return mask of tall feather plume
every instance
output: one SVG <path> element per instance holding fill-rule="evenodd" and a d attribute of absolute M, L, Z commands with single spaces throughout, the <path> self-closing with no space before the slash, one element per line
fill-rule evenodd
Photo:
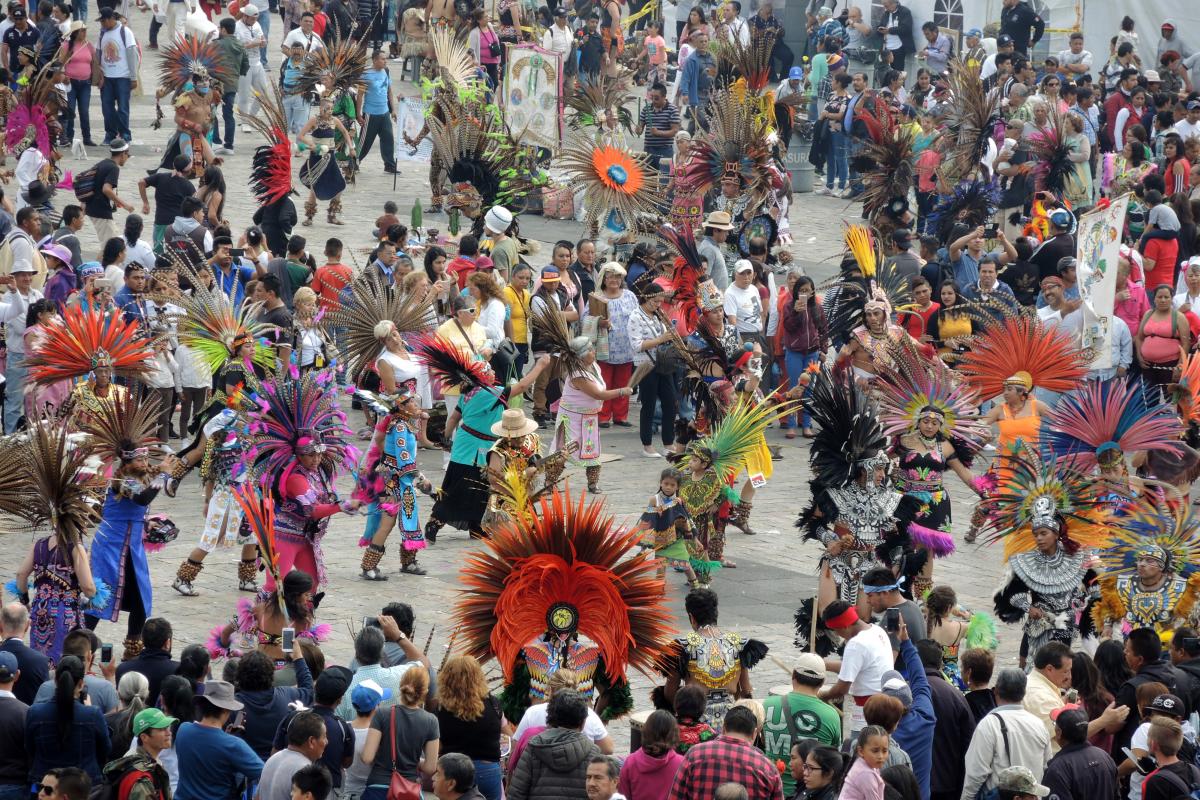
<path fill-rule="evenodd" d="M 741 176 L 743 190 L 760 202 L 768 196 L 780 177 L 772 162 L 769 124 L 753 103 L 738 99 L 736 93 L 723 90 L 714 92 L 710 99 L 710 134 L 694 140 L 687 164 L 681 174 L 680 182 L 689 191 L 706 193 L 718 186 L 725 175 Z"/>
<path fill-rule="evenodd" d="M 973 228 L 984 224 L 993 217 L 1001 199 L 1001 192 L 998 180 L 987 181 L 975 180 L 958 183 L 951 194 L 943 196 L 934 207 L 929 216 L 930 223 L 935 228 L 940 239 L 947 240 L 954 225 L 960 222 Z"/>
<path fill-rule="evenodd" d="M 769 88 L 771 69 L 771 57 L 776 41 L 775 31 L 769 29 L 753 34 L 747 43 L 743 43 L 739 36 L 718 37 L 711 42 L 710 49 L 719 65 L 723 63 L 732 69 L 733 73 L 745 79 L 747 88 L 751 93 L 758 94 Z"/>
<path fill-rule="evenodd" d="M 44 155 L 49 158 L 62 129 L 58 113 L 65 105 L 56 85 L 59 65 L 55 59 L 40 67 L 26 86 L 20 88 L 16 95 L 16 103 L 8 113 L 5 122 L 5 143 L 10 153 L 15 153 L 32 126 L 33 132 L 33 145 Z"/>
<path fill-rule="evenodd" d="M 1026 317 L 1018 317 L 1003 320 L 987 328 L 974 342 L 971 349 L 960 357 L 958 371 L 983 399 L 995 398 L 1002 393 L 1005 380 L 1019 372 L 1028 372 L 1035 386 L 1053 392 L 1067 392 L 1074 389 L 1088 370 L 1087 358 L 1072 335 L 1059 327 L 1047 327 L 1039 320 Z"/>
<path fill-rule="evenodd" d="M 448 26 L 434 26 L 428 35 L 433 47 L 441 78 L 449 87 L 462 88 L 479 81 L 478 68 L 471 52 L 465 41 L 461 38 Z"/>
<path fill-rule="evenodd" d="M 346 424 L 346 415 L 336 406 L 337 388 L 332 371 L 311 370 L 297 380 L 273 378 L 262 383 L 259 404 L 250 411 L 250 431 L 255 437 L 257 453 L 255 466 L 261 474 L 279 476 L 292 462 L 299 439 L 307 435 L 318 439 L 325 448 L 319 464 L 331 473 L 343 467 L 353 467 L 358 452 L 348 443 L 350 432 Z"/>
<path fill-rule="evenodd" d="M 331 313 L 329 319 L 331 325 L 347 329 L 347 343 L 343 356 L 347 362 L 347 375 L 356 380 L 362 373 L 381 353 L 384 345 L 375 337 L 375 328 L 381 321 L 391 321 L 401 333 L 414 333 L 427 328 L 427 313 L 431 300 L 429 296 L 403 295 L 395 287 L 388 285 L 376 271 L 370 270 L 357 277 L 350 286 L 350 295 L 342 304 L 340 309 Z"/>
<path fill-rule="evenodd" d="M 650 676 L 673 636 L 662 580 L 655 577 L 654 562 L 637 550 L 641 532 L 617 527 L 598 502 L 589 504 L 582 493 L 577 503 L 557 492 L 541 502 L 540 513 L 515 519 L 495 529 L 484 543 L 485 549 L 469 554 L 460 574 L 464 588 L 453 612 L 466 654 L 481 660 L 495 658 L 510 681 L 522 647 L 545 633 L 547 612 L 557 603 L 566 603 L 578 611 L 578 632 L 598 646 L 609 680 L 621 681 L 630 667 Z"/>
<path fill-rule="evenodd" d="M 1059 112 L 1058 108 L 1051 108 L 1047 126 L 1025 137 L 1030 153 L 1036 160 L 1036 167 L 1034 173 L 1036 190 L 1052 192 L 1055 196 L 1062 197 L 1066 189 L 1068 180 L 1074 174 L 1075 165 L 1070 159 L 1071 150 L 1066 141 L 1068 135 L 1066 115 Z"/>
<path fill-rule="evenodd" d="M 577 375 L 585 370 L 582 358 L 571 349 L 571 342 L 574 337 L 562 312 L 553 304 L 542 304 L 531 312 L 529 321 L 537 335 L 546 342 L 547 350 L 557 358 L 562 374 L 569 376 Z"/>
<path fill-rule="evenodd" d="M 638 215 L 651 212 L 662 204 L 657 168 L 652 165 L 648 156 L 632 153 L 625 149 L 611 144 L 597 143 L 578 135 L 572 135 L 564 145 L 557 163 L 567 172 L 573 185 L 583 189 L 583 204 L 587 221 L 592 222 L 603 220 L 614 210 L 628 226 L 632 226 Z"/>
<path fill-rule="evenodd" d="M 413 353 L 428 369 L 431 377 L 437 381 L 444 388 L 455 388 L 464 393 L 476 388 L 490 389 L 495 386 L 496 379 L 487 362 L 477 360 L 471 352 L 449 340 L 435 334 L 426 334 L 414 339 L 411 348 Z"/>
<path fill-rule="evenodd" d="M 691 445 L 681 463 L 685 467 L 690 460 L 700 456 L 707 460 L 723 481 L 731 481 L 745 468 L 747 459 L 756 448 L 765 447 L 762 436 L 770 424 L 797 412 L 801 403 L 793 401 L 775 402 L 775 397 L 755 401 L 743 394 L 711 433 Z"/>
<path fill-rule="evenodd" d="M 1000 117 L 1001 98 L 999 89 L 986 90 L 977 70 L 968 66 L 958 58 L 950 62 L 948 82 L 952 100 L 945 119 L 945 123 L 951 135 L 944 139 L 947 149 L 944 162 L 946 171 L 951 183 L 956 183 L 978 169 L 981 160 L 988 151 L 988 140 L 993 137 L 995 126 Z"/>
<path fill-rule="evenodd" d="M 147 338 L 136 320 L 126 321 L 124 314 L 107 314 L 101 309 L 85 310 L 77 305 L 65 309 L 60 319 L 45 327 L 34 350 L 26 356 L 26 364 L 31 378 L 39 385 L 47 385 L 64 380 L 71 380 L 87 375 L 94 369 L 98 354 L 106 354 L 116 375 L 129 379 L 140 379 L 148 372 L 153 355 L 153 339 Z"/>
<path fill-rule="evenodd" d="M 239 114 L 244 124 L 248 124 L 264 138 L 267 143 L 256 148 L 252 160 L 250 189 L 260 204 L 265 205 L 275 202 L 292 193 L 292 160 L 290 136 L 279 88 L 273 84 L 270 93 L 254 92 L 261 106 L 261 113 L 256 115 Z"/>
<path fill-rule="evenodd" d="M 237 84 L 238 76 L 228 69 L 215 40 L 203 40 L 194 35 L 178 36 L 160 50 L 159 81 L 161 86 L 171 92 L 178 92 L 191 80 L 198 68 L 203 69 L 217 87 L 232 87 Z"/>
<path fill-rule="evenodd" d="M 290 94 L 301 95 L 318 91 L 318 86 L 322 87 L 321 91 L 325 93 L 336 91 L 353 93 L 356 97 L 367 88 L 362 75 L 370 64 L 368 49 L 369 37 L 354 37 L 344 36 L 323 47 L 310 50 L 306 55 L 301 74 L 292 88 Z"/>
<path fill-rule="evenodd" d="M 274 500 L 265 493 L 260 491 L 250 480 L 238 485 L 234 490 L 234 496 L 244 515 L 245 523 L 254 536 L 259 548 L 259 556 L 267 572 L 274 579 L 274 585 L 279 588 L 276 592 L 279 610 L 284 619 L 288 618 L 282 587 L 282 578 L 279 565 L 280 555 L 276 544 Z"/>
<path fill-rule="evenodd" d="M 80 431 L 87 434 L 90 440 L 86 449 L 90 454 L 98 456 L 104 463 L 119 463 L 122 451 L 158 443 L 157 433 L 159 417 L 162 409 L 161 401 L 151 394 L 142 399 L 137 399 L 135 391 L 124 394 L 114 394 L 110 402 L 101 403 L 98 410 L 87 414 Z"/>
<path fill-rule="evenodd" d="M 901 435 L 915 428 L 923 409 L 931 405 L 940 410 L 945 420 L 941 431 L 946 438 L 972 452 L 980 450 L 988 437 L 989 427 L 978 415 L 978 397 L 939 359 L 926 359 L 910 343 L 902 343 L 892 348 L 889 363 L 880 364 L 875 389 L 878 394 L 879 413 L 884 425 L 883 432 L 889 436 Z"/>
<path fill-rule="evenodd" d="M 1113 577 L 1136 574 L 1138 554 L 1149 544 L 1156 544 L 1168 552 L 1171 562 L 1170 570 L 1188 580 L 1200 570 L 1200 521 L 1187 503 L 1171 502 L 1171 487 L 1150 480 L 1150 489 L 1122 510 L 1111 531 L 1108 546 L 1099 553 L 1103 574 Z"/>
<path fill-rule="evenodd" d="M 898 123 L 887 104 L 876 103 L 873 111 L 862 110 L 861 115 L 873 117 L 879 133 L 861 141 L 861 147 L 854 159 L 854 168 L 861 174 L 864 190 L 860 197 L 869 218 L 873 219 L 884 210 L 894 198 L 906 198 L 914 185 L 913 153 L 914 131 L 911 125 Z"/>
<path fill-rule="evenodd" d="M 628 104 L 631 82 L 627 74 L 609 75 L 602 74 L 595 80 L 588 81 L 567 97 L 565 105 L 575 113 L 568 119 L 568 125 L 575 130 L 597 133 L 596 129 L 603 123 L 605 114 L 610 110 L 617 114 L 618 123 L 628 131 L 632 129 L 634 122 Z"/>
<path fill-rule="evenodd" d="M 686 226 L 679 229 L 670 224 L 664 224 L 657 231 L 657 236 L 677 253 L 673 266 L 670 282 L 673 304 L 681 310 L 688 330 L 695 330 L 701 315 L 698 298 L 698 286 L 708 279 L 695 240 L 693 231 Z"/>
<path fill-rule="evenodd" d="M 275 326 L 257 322 L 249 306 L 243 305 L 235 309 L 229 296 L 217 289 L 205 287 L 198 277 L 185 271 L 184 275 L 194 287 L 191 294 L 177 297 L 172 300 L 184 310 L 178 321 L 177 334 L 180 342 L 195 350 L 215 375 L 233 356 L 233 345 L 238 336 L 250 335 L 257 342 L 252 362 L 269 372 L 276 366 L 274 349 L 262 340 L 280 333 Z"/>
<path fill-rule="evenodd" d="M 886 449 L 887 441 L 883 427 L 869 398 L 849 376 L 837 377 L 825 366 L 809 384 L 810 394 L 803 401 L 804 407 L 810 414 L 818 430 L 812 442 L 810 457 L 814 488 L 841 488 L 852 482 L 857 474 L 856 465 Z"/>

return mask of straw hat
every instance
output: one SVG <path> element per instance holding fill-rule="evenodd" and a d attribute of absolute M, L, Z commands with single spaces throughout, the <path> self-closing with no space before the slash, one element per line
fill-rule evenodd
<path fill-rule="evenodd" d="M 538 429 L 538 425 L 534 420 L 527 418 L 521 409 L 506 409 L 502 414 L 501 420 L 490 427 L 491 434 L 504 438 L 518 438 L 533 433 Z"/>

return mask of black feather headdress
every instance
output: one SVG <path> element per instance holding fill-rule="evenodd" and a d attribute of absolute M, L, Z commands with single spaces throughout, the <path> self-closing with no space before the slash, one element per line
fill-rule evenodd
<path fill-rule="evenodd" d="M 1066 116 L 1053 109 L 1050 113 L 1048 125 L 1030 134 L 1026 138 L 1031 155 L 1036 159 L 1036 167 L 1034 173 L 1036 190 L 1050 192 L 1057 197 L 1062 197 L 1065 191 L 1068 179 L 1074 174 L 1075 164 L 1070 160 L 1071 150 L 1066 141 L 1068 133 Z"/>
<path fill-rule="evenodd" d="M 869 218 L 873 219 L 881 212 L 887 210 L 895 198 L 906 198 L 914 185 L 913 154 L 914 133 L 911 125 L 899 124 L 886 103 L 876 103 L 873 110 L 859 111 L 859 116 L 872 118 L 875 124 L 867 127 L 874 132 L 871 137 L 862 141 L 862 147 L 853 159 L 852 168 L 861 174 L 865 190 L 860 197 Z"/>
<path fill-rule="evenodd" d="M 994 214 L 1000 202 L 1001 192 L 998 181 L 994 180 L 988 182 L 973 180 L 957 184 L 953 193 L 941 199 L 930 213 L 930 220 L 942 242 L 947 240 L 954 225 L 960 222 L 972 228 L 985 224 Z"/>
<path fill-rule="evenodd" d="M 810 385 L 810 395 L 802 402 L 819 431 L 812 441 L 810 460 L 813 490 L 839 488 L 849 485 L 869 461 L 882 453 L 888 445 L 883 426 L 869 397 L 855 382 L 852 376 L 835 377 L 826 367 L 815 376 Z"/>

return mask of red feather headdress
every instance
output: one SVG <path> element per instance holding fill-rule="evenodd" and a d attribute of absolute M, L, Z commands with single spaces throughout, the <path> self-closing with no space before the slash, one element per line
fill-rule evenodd
<path fill-rule="evenodd" d="M 153 355 L 153 340 L 144 336 L 137 321 L 127 321 L 121 312 L 106 314 L 100 309 L 85 310 L 77 306 L 65 309 L 61 321 L 44 327 L 42 335 L 26 362 L 33 380 L 40 385 L 46 385 L 62 380 L 71 380 L 88 374 L 98 366 L 110 366 L 116 375 L 128 378 L 139 378 L 147 372 Z"/>
<path fill-rule="evenodd" d="M 426 334 L 414 340 L 411 344 L 411 350 L 418 360 L 425 364 L 433 378 L 439 382 L 444 389 L 455 388 L 465 393 L 474 388 L 488 388 L 496 385 L 496 378 L 488 363 L 477 359 L 470 351 L 437 334 Z"/>
<path fill-rule="evenodd" d="M 255 96 L 262 106 L 262 115 L 242 115 L 243 122 L 251 126 L 266 139 L 267 143 L 256 148 L 252 160 L 250 189 L 261 205 L 271 204 L 292 193 L 292 147 L 279 89 L 275 86 L 270 94 L 256 92 Z"/>
<path fill-rule="evenodd" d="M 669 224 L 661 227 L 658 232 L 659 237 L 673 248 L 678 255 L 674 261 L 670 281 L 673 303 L 680 311 L 686 323 L 688 331 L 695 331 L 701 315 L 699 301 L 698 286 L 709 278 L 703 267 L 692 230 L 686 226 L 678 229 Z"/>
<path fill-rule="evenodd" d="M 1088 369 L 1088 358 L 1071 334 L 1058 327 L 1047 327 L 1039 320 L 1021 316 L 1005 319 L 990 326 L 973 343 L 970 350 L 959 359 L 959 371 L 971 387 L 984 399 L 994 398 L 1002 393 L 1006 380 L 1021 372 L 1027 373 L 1032 386 L 1055 392 L 1066 392 L 1075 388 Z"/>
<path fill-rule="evenodd" d="M 482 660 L 496 657 L 509 682 L 522 647 L 547 632 L 549 611 L 567 604 L 576 612 L 579 633 L 596 643 L 608 675 L 615 683 L 624 677 L 629 666 L 649 675 L 673 635 L 665 603 L 663 580 L 655 578 L 653 562 L 643 553 L 623 558 L 638 547 L 638 533 L 614 528 L 612 517 L 603 514 L 601 503 L 587 504 L 583 494 L 576 504 L 556 491 L 551 499 L 542 501 L 540 514 L 510 521 L 496 530 L 485 543 L 487 549 L 470 555 L 461 573 L 465 586 L 455 614 L 468 654 Z"/>

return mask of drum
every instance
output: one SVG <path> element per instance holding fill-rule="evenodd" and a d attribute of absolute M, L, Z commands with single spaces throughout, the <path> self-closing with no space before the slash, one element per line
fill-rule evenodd
<path fill-rule="evenodd" d="M 647 719 L 654 710 L 647 710 L 632 713 L 629 717 L 630 731 L 630 754 L 634 753 L 641 747 L 642 731 Z"/>

